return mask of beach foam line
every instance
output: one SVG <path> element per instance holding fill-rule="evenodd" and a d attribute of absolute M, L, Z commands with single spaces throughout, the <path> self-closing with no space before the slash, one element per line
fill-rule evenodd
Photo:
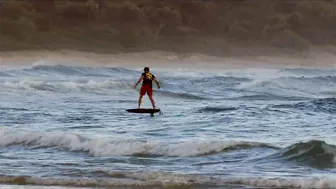
<path fill-rule="evenodd" d="M 109 178 L 105 177 L 101 178 L 87 178 L 83 177 L 79 178 L 51 178 L 41 177 L 19 176 L 0 176 L 0 183 L 5 184 L 30 185 L 47 186 L 93 187 L 135 187 L 176 188 L 189 186 L 190 187 L 195 186 L 209 187 L 242 186 L 246 186 L 249 188 L 253 187 L 274 188 L 289 188 L 312 189 L 332 189 L 336 188 L 336 179 L 331 177 L 329 178 L 309 178 L 305 179 L 287 178 L 253 178 L 239 177 L 232 178 L 228 177 L 224 178 L 195 175 L 190 175 L 171 173 L 133 173 L 126 176 L 132 176 L 127 178 L 115 178 L 111 177 Z"/>
<path fill-rule="evenodd" d="M 11 185 L 7 184 L 1 185 L 0 183 L 0 189 L 78 189 L 78 187 L 60 186 L 45 186 L 29 185 L 31 186 L 27 185 Z M 85 189 L 96 189 L 98 188 L 85 187 Z"/>

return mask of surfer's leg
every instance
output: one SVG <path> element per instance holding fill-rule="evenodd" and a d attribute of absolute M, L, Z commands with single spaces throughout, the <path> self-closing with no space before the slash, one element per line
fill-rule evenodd
<path fill-rule="evenodd" d="M 139 110 L 142 102 L 142 98 L 144 96 L 140 94 L 138 101 L 138 108 Z"/>
<path fill-rule="evenodd" d="M 154 109 L 155 109 L 155 102 L 153 98 L 153 92 L 151 87 L 149 88 L 148 89 L 147 94 L 149 98 Z"/>
<path fill-rule="evenodd" d="M 155 102 L 152 95 L 148 95 L 152 105 L 155 110 Z"/>
<path fill-rule="evenodd" d="M 140 92 L 138 102 L 138 109 L 140 109 L 142 101 L 143 96 L 146 94 L 146 87 L 144 86 L 142 86 L 140 90 Z"/>

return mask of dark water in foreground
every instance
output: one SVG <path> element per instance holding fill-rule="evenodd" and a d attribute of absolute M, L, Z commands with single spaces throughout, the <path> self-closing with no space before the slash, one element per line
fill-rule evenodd
<path fill-rule="evenodd" d="M 272 70 L 260 69 L 200 71 L 182 69 L 176 70 L 162 70 L 153 68 L 153 72 L 162 83 L 162 88 L 154 91 L 156 101 L 163 113 L 152 118 L 146 115 L 128 113 L 124 109 L 137 107 L 138 90 L 132 88 L 141 73 L 141 69 L 130 69 L 107 67 L 74 67 L 59 65 L 50 66 L 41 65 L 28 68 L 12 69 L 0 70 L 0 176 L 1 188 L 12 188 L 8 184 L 29 184 L 22 188 L 33 187 L 43 188 L 49 186 L 116 188 L 186 188 L 336 188 L 336 70 L 310 69 L 297 68 Z M 143 107 L 150 107 L 149 100 L 145 96 Z"/>

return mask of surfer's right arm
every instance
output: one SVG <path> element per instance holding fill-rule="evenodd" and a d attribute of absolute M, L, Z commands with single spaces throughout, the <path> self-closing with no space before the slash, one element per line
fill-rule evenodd
<path fill-rule="evenodd" d="M 144 76 L 142 74 L 141 76 L 137 82 L 134 86 L 135 89 L 139 83 L 143 80 Z"/>

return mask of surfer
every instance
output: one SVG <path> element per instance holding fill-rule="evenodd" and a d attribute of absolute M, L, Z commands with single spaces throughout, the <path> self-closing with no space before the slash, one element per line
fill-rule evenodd
<path fill-rule="evenodd" d="M 155 102 L 152 95 L 153 95 L 152 86 L 152 81 L 154 81 L 157 85 L 158 89 L 160 89 L 160 84 L 153 74 L 149 72 L 149 67 L 145 67 L 144 70 L 144 74 L 143 72 L 141 76 L 135 85 L 134 88 L 136 88 L 139 83 L 143 80 L 142 86 L 140 90 L 140 93 L 138 103 L 138 108 L 139 110 L 142 102 L 142 97 L 147 93 L 148 96 L 154 109 L 155 109 Z"/>

